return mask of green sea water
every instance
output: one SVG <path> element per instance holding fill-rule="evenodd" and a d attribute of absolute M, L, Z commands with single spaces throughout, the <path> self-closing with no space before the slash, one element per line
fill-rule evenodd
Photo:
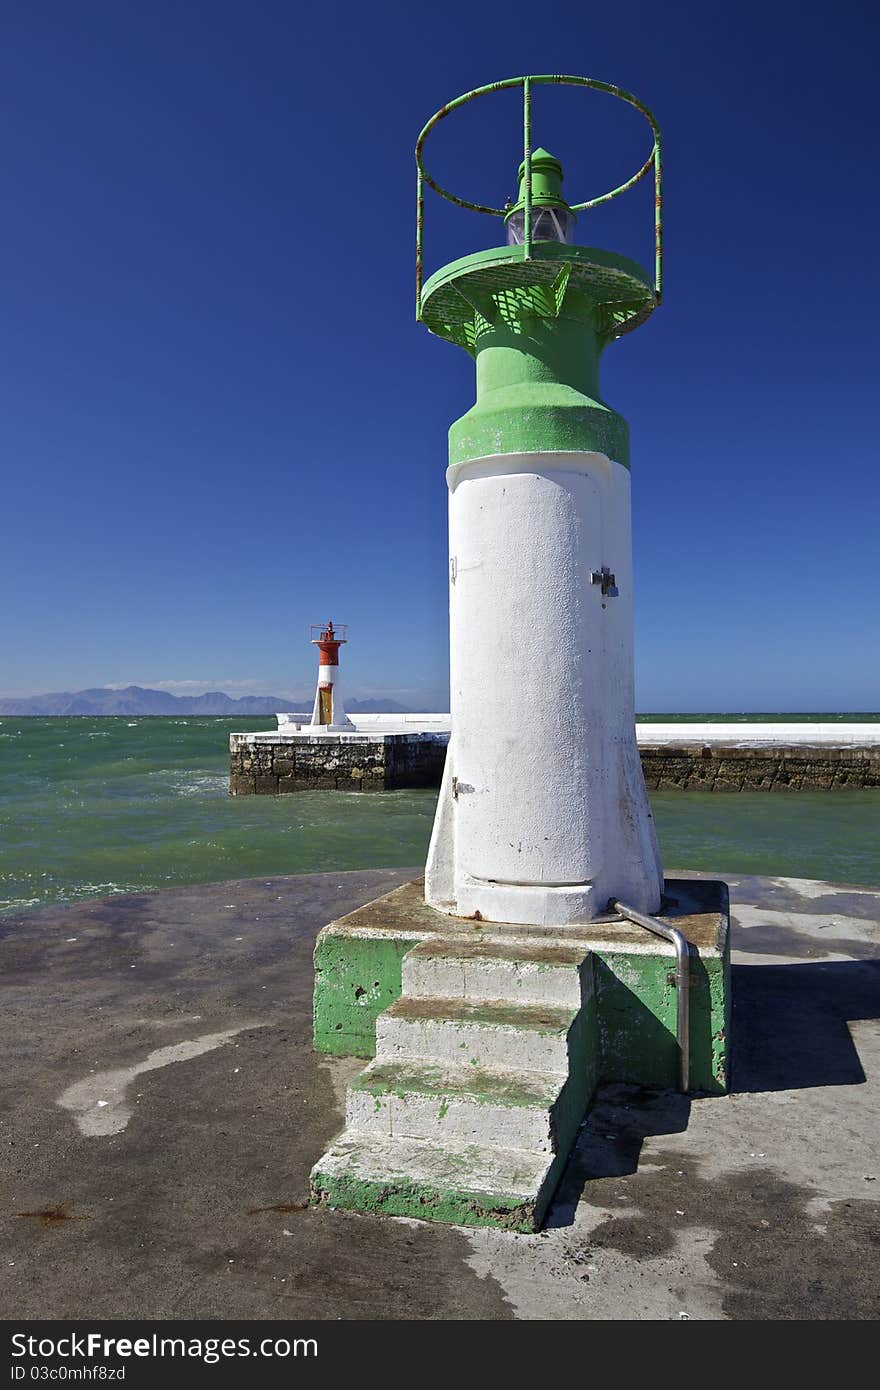
<path fill-rule="evenodd" d="M 374 794 L 315 792 L 289 796 L 231 798 L 228 794 L 228 734 L 267 727 L 267 718 L 1 718 L 0 723 L 0 912 L 113 894 L 240 877 L 416 865 L 424 862 L 437 799 L 433 790 Z M 715 872 L 785 875 L 880 887 L 880 791 L 836 793 L 760 794 L 661 793 L 651 796 L 666 865 Z"/>

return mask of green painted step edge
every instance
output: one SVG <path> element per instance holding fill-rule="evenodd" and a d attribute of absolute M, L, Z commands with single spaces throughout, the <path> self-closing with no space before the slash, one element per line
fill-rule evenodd
<path fill-rule="evenodd" d="M 397 1063 L 375 1065 L 349 1082 L 350 1089 L 377 1096 L 415 1094 L 443 1099 L 467 1099 L 479 1104 L 492 1104 L 526 1108 L 534 1106 L 548 1108 L 555 1104 L 566 1079 L 540 1075 L 540 1082 L 529 1085 L 526 1073 L 508 1075 L 480 1068 L 460 1067 L 458 1076 L 451 1075 L 448 1067 L 426 1065 L 421 1067 Z"/>
<path fill-rule="evenodd" d="M 570 1153 L 579 1128 L 589 1110 L 597 1085 L 595 1059 L 582 1058 L 583 1065 L 572 1069 L 573 1074 L 559 1084 L 554 1098 L 505 1093 L 491 1093 L 480 1089 L 478 1075 L 474 1068 L 474 1088 L 428 1090 L 412 1084 L 375 1086 L 361 1076 L 349 1084 L 349 1090 L 370 1095 L 375 1103 L 375 1112 L 381 1112 L 393 1096 L 402 1099 L 415 1095 L 437 1101 L 438 1138 L 442 1140 L 442 1127 L 451 1103 L 465 1102 L 505 1109 L 537 1109 L 548 1116 L 552 1137 L 553 1152 Z M 395 1137 L 411 1140 L 421 1137 L 404 1133 Z"/>
<path fill-rule="evenodd" d="M 564 972 L 575 970 L 582 965 L 588 952 L 586 950 L 546 944 L 525 945 L 521 942 L 507 945 L 497 940 L 464 943 L 457 940 L 422 940 L 412 951 L 412 955 L 420 960 L 446 962 L 451 961 L 478 966 L 482 963 L 500 963 L 533 966 L 539 971 L 560 970 Z"/>
<path fill-rule="evenodd" d="M 522 1233 L 532 1233 L 539 1230 L 568 1160 L 568 1150 L 556 1155 L 550 1164 L 535 1199 L 524 1200 L 476 1190 L 403 1179 L 350 1177 L 334 1172 L 322 1172 L 320 1159 L 311 1172 L 311 1205 L 323 1205 L 375 1215 L 402 1216 L 463 1226 L 492 1227 Z"/>
<path fill-rule="evenodd" d="M 440 997 L 404 996 L 389 1007 L 388 1012 L 392 1017 L 415 1023 L 448 1023 L 454 1026 L 484 1025 L 537 1033 L 541 1036 L 566 1034 L 577 1016 L 580 1006 L 558 1006 L 500 1001 L 472 1001 Z"/>
<path fill-rule="evenodd" d="M 311 1205 L 323 1205 L 375 1215 L 400 1216 L 472 1227 L 495 1227 L 521 1233 L 535 1232 L 539 1227 L 542 1214 L 537 1203 L 525 1202 L 481 1192 L 439 1187 L 419 1182 L 356 1178 L 333 1173 L 322 1173 L 318 1164 L 311 1177 Z"/>

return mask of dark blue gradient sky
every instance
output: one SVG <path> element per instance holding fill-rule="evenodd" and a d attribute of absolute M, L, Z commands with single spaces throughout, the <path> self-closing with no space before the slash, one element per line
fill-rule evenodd
<path fill-rule="evenodd" d="M 7 0 L 2 16 L 2 482 L 3 514 L 0 695 L 133 681 L 188 693 L 206 688 L 303 696 L 314 675 L 307 626 L 328 616 L 351 624 L 344 664 L 352 695 L 388 694 L 413 708 L 447 705 L 445 429 L 473 400 L 473 364 L 413 322 L 414 138 L 443 101 L 484 82 L 525 72 L 575 72 L 621 84 L 656 110 L 666 138 L 667 302 L 647 326 L 607 350 L 603 394 L 631 421 L 636 571 L 637 704 L 641 710 L 878 709 L 877 252 L 877 7 L 691 3 L 378 5 L 81 0 Z M 578 201 L 623 181 L 650 147 L 638 115 L 606 97 L 566 90 L 538 94 L 533 137 L 564 160 L 569 196 Z M 521 156 L 520 112 L 513 96 L 479 102 L 440 126 L 430 162 L 440 180 L 478 201 L 504 202 Z M 644 186 L 579 225 L 578 239 L 650 260 L 650 190 Z M 428 266 L 499 239 L 497 222 L 429 205 Z"/>

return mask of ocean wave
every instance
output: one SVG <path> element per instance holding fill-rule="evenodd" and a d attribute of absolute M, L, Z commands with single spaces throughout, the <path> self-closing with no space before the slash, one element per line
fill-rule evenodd
<path fill-rule="evenodd" d="M 0 915 L 13 912 L 35 906 L 43 905 L 47 900 L 37 897 L 29 898 L 16 898 L 0 900 Z"/>
<path fill-rule="evenodd" d="M 138 883 L 119 883 L 111 881 L 102 883 L 79 883 L 68 888 L 67 895 L 72 901 L 81 898 L 111 896 L 136 892 L 150 891 L 150 886 Z"/>
<path fill-rule="evenodd" d="M 225 773 L 196 778 L 188 784 L 184 783 L 178 790 L 177 794 L 181 796 L 195 796 L 209 794 L 216 795 L 220 793 L 228 794 L 228 777 Z"/>
<path fill-rule="evenodd" d="M 196 797 L 228 792 L 228 774 L 224 772 L 220 773 L 197 773 L 190 770 L 161 769 L 147 773 L 148 778 L 162 778 L 164 793 L 179 797 Z"/>
<path fill-rule="evenodd" d="M 93 883 L 87 882 L 71 883 L 56 892 L 49 888 L 35 896 L 22 896 L 0 899 L 0 916 L 35 907 L 61 906 L 84 900 L 155 891 L 157 885 L 153 883 L 129 883 L 111 881 Z"/>

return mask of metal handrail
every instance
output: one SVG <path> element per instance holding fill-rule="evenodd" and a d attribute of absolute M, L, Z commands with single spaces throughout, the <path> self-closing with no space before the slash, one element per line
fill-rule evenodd
<path fill-rule="evenodd" d="M 531 98 L 533 84 L 573 85 L 604 92 L 625 101 L 641 113 L 649 123 L 654 137 L 653 150 L 639 170 L 627 181 L 606 193 L 586 201 L 570 205 L 575 212 L 583 211 L 613 199 L 631 188 L 642 179 L 653 166 L 655 195 L 654 202 L 654 292 L 658 305 L 662 298 L 663 252 L 662 223 L 662 169 L 660 128 L 652 112 L 632 94 L 615 85 L 579 76 L 555 74 L 545 74 L 510 78 L 474 89 L 447 103 L 431 117 L 420 133 L 415 148 L 417 172 L 416 261 L 416 319 L 421 320 L 423 280 L 424 204 L 424 184 L 430 186 L 438 195 L 457 206 L 483 214 L 504 217 L 508 209 L 479 204 L 459 197 L 441 186 L 424 168 L 422 152 L 427 137 L 440 120 L 461 106 L 480 96 L 516 87 L 523 88 L 524 200 L 524 236 L 522 259 L 530 260 L 532 247 L 531 226 Z"/>
<path fill-rule="evenodd" d="M 673 928 L 617 899 L 612 899 L 609 905 L 610 910 L 674 944 L 676 959 L 676 1033 L 680 1056 L 680 1091 L 686 1095 L 690 1088 L 690 1052 L 689 997 L 690 978 L 689 965 L 690 950 L 688 941 L 680 930 Z"/>

